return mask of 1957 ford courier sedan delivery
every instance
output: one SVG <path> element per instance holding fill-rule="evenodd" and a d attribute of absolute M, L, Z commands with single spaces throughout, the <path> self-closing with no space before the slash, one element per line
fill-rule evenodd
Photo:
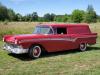
<path fill-rule="evenodd" d="M 96 43 L 97 33 L 92 33 L 90 30 L 89 26 L 86 24 L 44 24 L 42 25 L 37 25 L 35 28 L 34 32 L 32 34 L 12 35 L 5 35 L 3 38 L 4 43 L 5 41 L 4 49 L 12 53 L 17 54 L 28 53 L 31 58 L 36 58 L 40 57 L 40 56 L 43 51 L 52 52 L 62 51 L 67 50 L 74 49 L 78 49 L 82 51 L 85 51 L 87 47 L 87 45 L 92 45 Z"/>

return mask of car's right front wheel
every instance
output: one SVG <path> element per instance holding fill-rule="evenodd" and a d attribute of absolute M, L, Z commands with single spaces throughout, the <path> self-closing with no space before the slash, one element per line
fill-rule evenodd
<path fill-rule="evenodd" d="M 87 44 L 85 43 L 80 43 L 79 47 L 80 51 L 84 52 L 84 50 L 85 52 L 87 48 Z"/>

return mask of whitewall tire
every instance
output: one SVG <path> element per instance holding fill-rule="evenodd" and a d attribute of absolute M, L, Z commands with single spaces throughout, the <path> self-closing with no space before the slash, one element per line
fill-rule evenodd
<path fill-rule="evenodd" d="M 87 47 L 87 44 L 85 43 L 81 43 L 79 46 L 80 51 L 83 51 L 81 52 L 86 51 Z"/>
<path fill-rule="evenodd" d="M 39 58 L 41 55 L 41 51 L 42 51 L 40 46 L 36 45 L 34 46 L 33 46 L 30 48 L 28 54 L 29 52 L 29 55 L 32 59 L 37 58 Z"/>

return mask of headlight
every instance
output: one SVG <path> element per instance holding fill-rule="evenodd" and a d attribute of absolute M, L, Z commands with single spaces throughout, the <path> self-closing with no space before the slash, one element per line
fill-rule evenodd
<path fill-rule="evenodd" d="M 5 39 L 4 38 L 3 36 L 3 43 Z"/>
<path fill-rule="evenodd" d="M 19 43 L 18 42 L 17 38 L 16 40 L 15 38 L 15 44 Z"/>

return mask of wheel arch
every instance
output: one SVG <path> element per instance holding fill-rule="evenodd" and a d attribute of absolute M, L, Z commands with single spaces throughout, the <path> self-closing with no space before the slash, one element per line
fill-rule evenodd
<path fill-rule="evenodd" d="M 35 43 L 30 45 L 29 50 L 32 46 L 36 46 L 37 45 L 41 47 L 42 51 L 46 51 L 47 53 L 47 51 L 44 46 L 38 43 Z"/>

